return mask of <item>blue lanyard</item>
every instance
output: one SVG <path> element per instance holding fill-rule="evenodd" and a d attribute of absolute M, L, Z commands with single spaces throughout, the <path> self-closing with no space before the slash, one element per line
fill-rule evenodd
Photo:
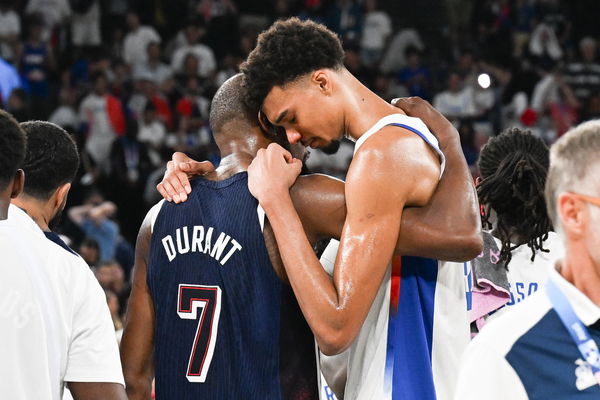
<path fill-rule="evenodd" d="M 593 373 L 600 386 L 600 353 L 596 343 L 589 333 L 587 328 L 576 315 L 567 298 L 554 282 L 550 279 L 546 284 L 545 289 L 553 308 L 556 312 L 575 343 L 584 359 L 591 367 Z"/>

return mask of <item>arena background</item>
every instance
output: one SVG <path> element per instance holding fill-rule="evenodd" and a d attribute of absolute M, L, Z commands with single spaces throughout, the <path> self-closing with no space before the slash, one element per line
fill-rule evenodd
<path fill-rule="evenodd" d="M 0 0 L 0 104 L 20 121 L 43 118 L 59 124 L 75 136 L 81 152 L 82 165 L 58 230 L 86 260 L 105 289 L 117 332 L 122 328 L 121 319 L 126 306 L 136 233 L 147 210 L 160 199 L 155 188 L 173 151 L 183 151 L 199 160 L 220 160 L 207 123 L 210 100 L 217 87 L 234 73 L 254 46 L 257 34 L 278 18 L 294 15 L 322 22 L 339 34 L 345 46 L 347 68 L 383 98 L 418 95 L 427 99 L 454 122 L 460 133 L 465 156 L 476 177 L 478 151 L 488 138 L 511 126 L 526 127 L 550 143 L 577 122 L 600 116 L 600 68 L 595 42 L 600 36 L 600 2 L 592 0 L 563 1 L 547 0 L 398 0 L 378 1 L 275 0 L 255 1 L 211 0 L 38 0 L 20 1 Z M 310 170 L 343 177 L 353 149 L 349 141 L 341 148 L 342 156 L 329 157 L 314 151 L 308 162 Z"/>

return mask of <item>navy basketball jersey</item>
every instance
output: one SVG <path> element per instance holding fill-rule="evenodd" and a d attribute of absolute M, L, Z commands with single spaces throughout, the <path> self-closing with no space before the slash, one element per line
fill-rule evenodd
<path fill-rule="evenodd" d="M 157 399 L 282 399 L 282 380 L 280 344 L 282 340 L 282 310 L 287 309 L 284 295 L 288 289 L 284 288 L 274 271 L 267 252 L 257 210 L 258 204 L 247 189 L 247 173 L 239 173 L 221 182 L 198 179 L 192 183 L 192 192 L 187 202 L 178 205 L 164 202 L 157 214 L 153 227 L 147 279 L 155 309 L 155 387 Z"/>

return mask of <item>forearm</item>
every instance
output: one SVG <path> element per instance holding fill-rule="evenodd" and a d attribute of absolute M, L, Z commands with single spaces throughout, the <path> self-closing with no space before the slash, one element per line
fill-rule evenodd
<path fill-rule="evenodd" d="M 475 258 L 481 250 L 480 225 L 479 210 L 477 197 L 470 172 L 464 158 L 460 144 L 458 140 L 449 140 L 440 144 L 446 157 L 446 169 L 433 197 L 427 206 L 419 208 L 409 208 L 404 210 L 401 229 L 405 234 L 401 236 L 396 251 L 403 255 L 413 255 L 452 261 L 465 261 Z M 407 232 L 417 232 L 416 236 Z"/>
<path fill-rule="evenodd" d="M 126 386 L 126 391 L 129 399 L 142 399 L 146 400 L 151 398 L 152 386 L 152 381 L 154 376 L 151 346 L 153 339 L 149 340 L 147 336 L 154 334 L 147 332 L 154 327 L 149 324 L 139 324 L 132 320 L 129 314 L 127 320 L 121 344 L 121 353 L 122 365 Z"/>
<path fill-rule="evenodd" d="M 152 379 L 148 380 L 143 377 L 135 378 L 131 377 L 128 379 L 126 379 L 126 390 L 127 396 L 129 400 L 148 400 L 152 398 Z"/>
<path fill-rule="evenodd" d="M 68 214 L 70 218 L 75 224 L 79 225 L 83 223 L 83 220 L 88 213 L 89 213 L 92 208 L 92 206 L 88 205 L 83 205 L 79 206 L 75 206 L 70 208 Z"/>
<path fill-rule="evenodd" d="M 317 258 L 307 238 L 300 220 L 288 194 L 274 202 L 262 204 L 273 230 L 288 277 L 304 315 L 319 343 L 334 331 L 339 331 L 343 325 L 343 312 L 339 305 L 338 293 L 334 285 Z"/>

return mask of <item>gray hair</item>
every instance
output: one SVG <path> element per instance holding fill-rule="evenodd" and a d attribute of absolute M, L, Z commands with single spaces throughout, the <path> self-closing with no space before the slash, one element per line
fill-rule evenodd
<path fill-rule="evenodd" d="M 585 122 L 571 129 L 551 147 L 550 158 L 550 166 L 546 183 L 545 192 L 548 213 L 553 222 L 555 229 L 559 230 L 561 226 L 557 208 L 557 199 L 562 192 L 571 191 L 583 194 L 594 195 L 589 188 L 599 177 L 594 172 L 593 165 L 600 162 L 600 119 Z"/>

